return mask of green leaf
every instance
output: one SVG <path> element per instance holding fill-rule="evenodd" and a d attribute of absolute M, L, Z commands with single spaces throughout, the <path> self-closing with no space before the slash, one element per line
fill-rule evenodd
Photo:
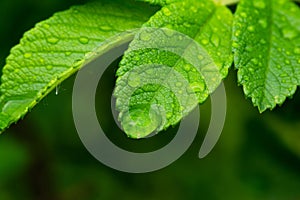
<path fill-rule="evenodd" d="M 182 0 L 139 0 L 137 1 L 150 2 L 148 3 L 156 5 L 165 6 L 171 4 L 175 2 L 179 2 Z M 215 3 L 225 5 L 229 5 L 234 4 L 240 1 L 238 0 L 214 0 Z"/>
<path fill-rule="evenodd" d="M 231 50 L 232 13 L 224 6 L 217 6 L 210 1 L 184 1 L 171 4 L 164 7 L 149 20 L 135 37 L 124 57 L 117 72 L 118 77 L 115 91 L 117 111 L 120 111 L 119 118 L 124 129 L 129 137 L 137 138 L 144 137 L 155 131 L 160 131 L 178 123 L 180 120 L 195 108 L 197 104 L 205 101 L 210 93 L 214 91 L 221 82 L 223 78 L 227 77 L 228 69 L 232 63 L 233 58 Z"/>
<path fill-rule="evenodd" d="M 114 39 L 109 39 L 129 29 L 139 28 L 153 13 L 155 9 L 147 7 L 143 4 L 137 4 L 129 1 L 120 3 L 115 2 L 105 2 L 101 1 L 81 6 L 75 6 L 66 11 L 58 13 L 49 19 L 37 24 L 35 28 L 27 32 L 21 40 L 19 45 L 12 48 L 11 52 L 7 59 L 7 63 L 3 70 L 1 89 L 0 106 L 0 130 L 1 132 L 12 123 L 16 121 L 23 116 L 47 94 L 60 83 L 78 70 L 91 55 L 90 52 L 95 52 L 101 54 L 107 51 L 122 40 L 129 40 L 133 38 L 132 33 L 124 33 L 122 37 L 118 37 Z"/>
<path fill-rule="evenodd" d="M 172 3 L 180 1 L 181 0 L 139 0 L 137 1 L 149 2 L 151 4 L 163 6 L 168 5 Z"/>
<path fill-rule="evenodd" d="M 238 70 L 238 81 L 243 87 L 245 95 L 251 98 L 254 105 L 259 107 L 258 108 L 261 113 L 267 109 L 273 109 L 278 104 L 282 104 L 286 98 L 294 94 L 297 87 L 300 83 L 300 10 L 294 3 L 284 0 L 260 0 L 254 1 L 242 0 L 238 6 L 235 16 L 234 24 L 233 43 L 234 57 L 235 65 Z"/>

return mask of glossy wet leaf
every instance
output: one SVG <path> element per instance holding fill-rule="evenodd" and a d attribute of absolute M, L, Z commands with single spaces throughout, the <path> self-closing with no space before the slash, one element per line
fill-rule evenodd
<path fill-rule="evenodd" d="M 235 16 L 233 39 L 234 61 L 238 71 L 238 81 L 243 87 L 245 95 L 251 98 L 254 105 L 258 107 L 261 113 L 267 109 L 273 109 L 277 104 L 281 104 L 285 101 L 286 97 L 292 96 L 300 82 L 300 9 L 293 3 L 286 0 L 262 0 L 252 1 L 244 0 L 239 3 Z"/>
<path fill-rule="evenodd" d="M 135 37 L 124 57 L 117 72 L 118 79 L 115 94 L 117 98 L 117 108 L 120 112 L 119 118 L 125 131 L 130 137 L 137 138 L 144 137 L 154 131 L 160 131 L 176 124 L 194 108 L 197 104 L 205 101 L 210 93 L 214 91 L 221 82 L 223 78 L 227 77 L 228 69 L 232 63 L 231 42 L 232 13 L 224 6 L 216 6 L 212 1 L 184 1 L 171 4 L 164 7 L 149 20 Z"/>
<path fill-rule="evenodd" d="M 106 1 L 107 2 L 100 1 L 81 6 L 75 6 L 66 11 L 58 13 L 49 19 L 37 24 L 35 28 L 25 33 L 19 44 L 12 49 L 10 54 L 7 59 L 7 63 L 3 70 L 1 89 L 0 106 L 0 131 L 2 131 L 12 123 L 16 121 L 23 116 L 47 94 L 57 85 L 77 71 L 83 65 L 84 61 L 96 55 L 103 53 L 124 39 L 129 41 L 132 37 L 132 33 L 124 34 L 122 36 L 112 39 L 112 37 L 130 29 L 139 28 L 143 23 L 149 19 L 154 10 L 140 3 L 136 4 L 130 1 L 121 3 Z M 94 54 L 89 53 L 94 51 Z"/>

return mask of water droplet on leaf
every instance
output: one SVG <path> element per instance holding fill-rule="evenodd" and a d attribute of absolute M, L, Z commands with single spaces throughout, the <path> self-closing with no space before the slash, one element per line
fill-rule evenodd
<path fill-rule="evenodd" d="M 87 37 L 80 37 L 79 39 L 80 43 L 84 44 L 88 44 L 89 40 Z"/>
<path fill-rule="evenodd" d="M 172 13 L 171 12 L 168 8 L 164 7 L 162 10 L 162 12 L 163 12 L 165 16 L 171 16 Z"/>
<path fill-rule="evenodd" d="M 293 39 L 294 38 L 298 35 L 297 31 L 293 30 L 295 29 L 290 28 L 286 28 L 282 30 L 283 36 L 288 39 Z"/>
<path fill-rule="evenodd" d="M 47 42 L 51 44 L 57 44 L 59 40 L 59 39 L 55 37 L 51 37 L 47 39 Z"/>
<path fill-rule="evenodd" d="M 298 47 L 297 46 L 294 50 L 295 55 L 296 54 L 300 54 L 300 48 Z"/>
<path fill-rule="evenodd" d="M 266 19 L 261 19 L 260 18 L 259 23 L 263 28 L 267 28 L 267 23 Z"/>
<path fill-rule="evenodd" d="M 261 9 L 264 9 L 266 6 L 264 2 L 262 1 L 255 0 L 254 3 L 254 7 Z"/>
<path fill-rule="evenodd" d="M 184 70 L 187 71 L 187 72 L 191 70 L 191 68 L 189 64 L 187 64 L 184 66 Z"/>
<path fill-rule="evenodd" d="M 145 31 L 141 32 L 139 36 L 140 36 L 140 39 L 144 41 L 148 41 L 151 40 L 151 34 Z"/>
<path fill-rule="evenodd" d="M 246 29 L 250 32 L 254 32 L 255 30 L 254 26 L 250 26 Z"/>
<path fill-rule="evenodd" d="M 65 52 L 66 57 L 67 56 L 69 56 L 73 53 L 71 52 Z"/>
<path fill-rule="evenodd" d="M 248 15 L 244 12 L 243 11 L 240 15 L 242 16 L 240 17 L 246 18 L 247 16 Z"/>
<path fill-rule="evenodd" d="M 215 34 L 213 34 L 213 36 L 211 38 L 212 43 L 217 47 L 219 46 L 220 41 L 219 37 Z"/>
<path fill-rule="evenodd" d="M 202 92 L 205 88 L 205 84 L 202 82 L 196 82 L 198 83 L 194 83 L 190 84 L 191 89 L 195 92 Z"/>
<path fill-rule="evenodd" d="M 140 85 L 140 80 L 141 82 L 140 78 L 139 74 L 138 74 L 134 72 L 133 72 L 129 75 L 128 84 L 128 85 L 134 88 Z"/>
<path fill-rule="evenodd" d="M 53 66 L 51 65 L 49 65 L 47 66 L 46 67 L 47 70 L 52 70 L 53 68 Z"/>
<path fill-rule="evenodd" d="M 100 26 L 100 29 L 104 31 L 108 31 L 112 30 L 112 27 L 108 26 Z"/>
<path fill-rule="evenodd" d="M 210 42 L 206 39 L 202 39 L 201 42 L 203 45 L 206 45 Z"/>
<path fill-rule="evenodd" d="M 24 58 L 29 58 L 33 55 L 30 53 L 25 53 L 24 56 Z"/>
<path fill-rule="evenodd" d="M 205 59 L 204 58 L 203 55 L 198 55 L 198 59 L 201 60 Z"/>
<path fill-rule="evenodd" d="M 253 64 L 258 65 L 258 59 L 254 58 L 252 59 L 251 60 Z"/>

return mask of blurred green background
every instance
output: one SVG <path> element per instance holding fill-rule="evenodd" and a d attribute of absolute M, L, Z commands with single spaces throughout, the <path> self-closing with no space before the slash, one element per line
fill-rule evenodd
<path fill-rule="evenodd" d="M 118 199 L 204 199 L 264 199 L 295 200 L 300 198 L 300 91 L 292 99 L 288 99 L 284 105 L 260 115 L 249 100 L 245 100 L 242 90 L 236 83 L 236 72 L 232 69 L 229 76 L 225 82 L 227 93 L 228 106 L 226 123 L 220 139 L 213 151 L 205 159 L 198 159 L 198 152 L 209 123 L 210 113 L 210 101 L 201 106 L 201 119 L 199 132 L 193 144 L 183 156 L 171 165 L 159 171 L 145 174 L 130 174 L 116 171 L 105 166 L 93 158 L 83 146 L 76 132 L 72 117 L 71 102 L 72 89 L 74 77 L 70 78 L 60 86 L 58 96 L 53 92 L 47 97 L 22 120 L 0 136 L 0 200 L 19 199 Z M 33 27 L 35 23 L 51 16 L 54 12 L 66 9 L 71 5 L 84 3 L 84 0 L 0 0 L 0 64 L 3 65 L 11 47 L 16 45 L 24 32 Z M 128 139 L 116 127 L 112 119 L 112 115 L 109 109 L 110 97 L 114 82 L 115 63 L 107 71 L 99 86 L 97 100 L 97 106 L 99 119 L 111 140 L 123 148 L 138 152 L 159 148 L 171 140 L 176 131 L 176 127 L 150 139 L 137 141 Z"/>

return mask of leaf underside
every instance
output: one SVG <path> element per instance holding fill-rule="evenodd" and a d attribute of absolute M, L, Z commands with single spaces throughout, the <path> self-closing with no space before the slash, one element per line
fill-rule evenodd
<path fill-rule="evenodd" d="M 224 6 L 216 6 L 212 1 L 200 1 L 190 0 L 186 1 L 173 3 L 164 7 L 158 12 L 147 22 L 136 36 L 126 52 L 117 72 L 118 77 L 115 92 L 117 110 L 120 112 L 119 119 L 125 131 L 129 137 L 138 138 L 144 137 L 155 131 L 157 132 L 176 124 L 193 109 L 195 108 L 197 104 L 205 101 L 210 93 L 214 91 L 216 88 L 227 75 L 228 69 L 232 64 L 231 39 L 232 15 L 230 11 Z"/>
<path fill-rule="evenodd" d="M 7 63 L 3 69 L 2 83 L 0 87 L 1 92 L 0 103 L 0 130 L 1 132 L 12 123 L 15 122 L 23 116 L 57 85 L 77 71 L 88 57 L 86 54 L 91 52 L 104 53 L 106 47 L 112 46 L 122 40 L 128 39 L 124 33 L 124 38 L 120 38 L 113 40 L 108 39 L 130 29 L 139 28 L 142 24 L 148 20 L 155 10 L 139 3 L 127 2 L 116 3 L 116 1 L 110 2 L 105 2 L 96 2 L 81 6 L 75 6 L 68 10 L 63 12 L 59 12 L 49 19 L 37 24 L 35 28 L 25 33 L 19 44 L 13 48 L 5 63 Z"/>
<path fill-rule="evenodd" d="M 235 65 L 238 70 L 238 81 L 243 87 L 245 95 L 251 98 L 254 105 L 258 107 L 261 113 L 267 109 L 272 109 L 278 104 L 282 104 L 286 98 L 294 94 L 300 82 L 300 10 L 295 4 L 286 0 L 258 0 L 254 1 L 242 0 L 239 4 L 235 15 L 233 35 L 233 41 L 234 59 Z"/>

